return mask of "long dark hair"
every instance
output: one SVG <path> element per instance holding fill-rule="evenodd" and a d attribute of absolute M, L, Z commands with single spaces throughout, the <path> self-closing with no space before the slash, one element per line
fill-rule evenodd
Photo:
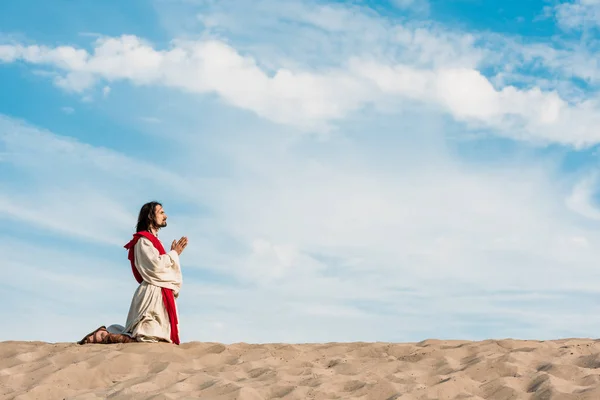
<path fill-rule="evenodd" d="M 151 226 L 157 226 L 155 218 L 155 211 L 157 206 L 162 206 L 162 204 L 156 201 L 152 201 L 147 203 L 142 206 L 139 213 L 138 220 L 136 228 L 136 232 L 149 231 Z"/>

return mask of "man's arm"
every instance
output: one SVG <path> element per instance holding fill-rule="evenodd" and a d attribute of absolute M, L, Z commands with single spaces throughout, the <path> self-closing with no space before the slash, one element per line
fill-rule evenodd
<path fill-rule="evenodd" d="M 174 250 L 170 250 L 167 254 L 161 255 L 151 242 L 148 239 L 141 237 L 135 247 L 135 257 L 136 263 L 140 269 L 141 268 L 159 273 L 168 269 L 179 268 L 179 254 Z"/>

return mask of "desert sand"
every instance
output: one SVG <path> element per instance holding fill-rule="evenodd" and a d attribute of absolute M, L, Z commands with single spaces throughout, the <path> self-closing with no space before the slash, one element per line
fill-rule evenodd
<path fill-rule="evenodd" d="M 476 342 L 427 340 L 419 343 L 394 344 L 388 343 L 268 344 L 230 344 L 190 342 L 177 346 L 165 344 L 147 344 L 79 345 L 67 343 L 52 344 L 40 342 L 0 342 L 0 398 L 5 399 L 172 399 L 187 398 L 252 400 L 257 399 L 492 399 L 497 400 L 520 399 L 600 399 L 600 341 L 585 339 L 565 339 L 552 341 L 492 340 Z"/>

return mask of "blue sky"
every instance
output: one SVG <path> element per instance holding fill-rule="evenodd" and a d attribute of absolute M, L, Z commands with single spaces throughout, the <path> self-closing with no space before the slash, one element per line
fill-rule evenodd
<path fill-rule="evenodd" d="M 29 0 L 0 4 L 0 222 L 3 280 L 0 284 L 1 318 L 10 322 L 0 333 L 0 340 L 74 341 L 100 324 L 124 323 L 135 284 L 122 246 L 130 239 L 140 205 L 154 199 L 164 202 L 170 225 L 160 235 L 165 244 L 185 234 L 191 241 L 182 258 L 184 283 L 179 301 L 182 340 L 226 342 L 418 341 L 428 338 L 450 339 L 595 337 L 600 328 L 598 299 L 600 246 L 599 176 L 597 145 L 600 140 L 598 46 L 600 2 L 520 2 L 404 0 L 350 2 L 246 0 L 205 1 L 181 0 L 40 3 Z"/>

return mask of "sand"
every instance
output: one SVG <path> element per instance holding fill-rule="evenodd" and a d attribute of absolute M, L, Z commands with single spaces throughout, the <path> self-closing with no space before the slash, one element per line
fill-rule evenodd
<path fill-rule="evenodd" d="M 251 400 L 260 399 L 364 399 L 372 400 L 411 399 L 537 399 L 600 399 L 600 341 L 585 339 L 566 339 L 553 341 L 490 340 L 478 342 L 429 340 L 418 343 L 395 344 L 387 343 L 271 344 L 258 345 L 250 344 L 186 343 L 179 346 L 156 344 L 79 345 L 66 343 L 52 344 L 40 342 L 0 342 L 0 399 L 172 399 L 187 398 Z"/>

